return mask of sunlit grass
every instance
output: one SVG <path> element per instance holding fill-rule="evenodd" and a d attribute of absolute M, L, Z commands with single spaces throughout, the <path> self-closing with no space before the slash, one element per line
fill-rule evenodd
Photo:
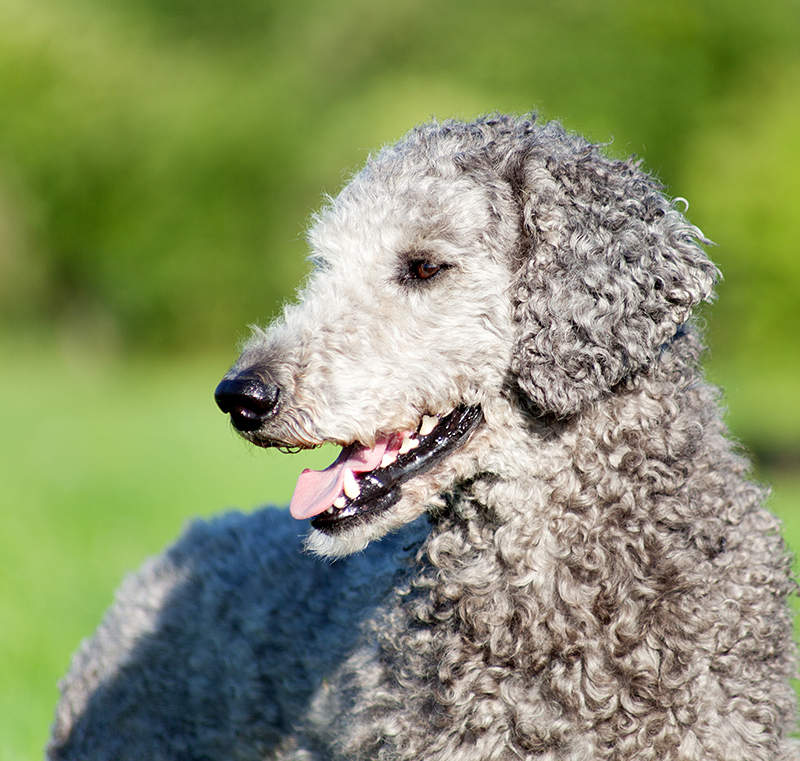
<path fill-rule="evenodd" d="M 304 467 L 324 467 L 334 456 L 323 450 L 292 457 L 250 448 L 233 433 L 212 400 L 213 389 L 234 356 L 177 361 L 147 359 L 120 361 L 93 355 L 88 348 L 5 340 L 0 345 L 0 489 L 3 504 L 0 538 L 0 759 L 40 759 L 57 696 L 56 684 L 81 638 L 92 633 L 122 576 L 176 537 L 187 520 L 233 507 L 248 509 L 267 502 L 288 503 L 298 473 Z"/>

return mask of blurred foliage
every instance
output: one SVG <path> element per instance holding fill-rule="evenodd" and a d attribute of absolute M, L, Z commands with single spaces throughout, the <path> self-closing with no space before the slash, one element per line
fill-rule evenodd
<path fill-rule="evenodd" d="M 9 323 L 34 320 L 60 325 L 106 343 L 168 348 L 231 344 L 247 323 L 267 321 L 305 273 L 303 229 L 323 190 L 334 192 L 372 149 L 432 115 L 468 117 L 495 110 L 524 112 L 534 107 L 611 146 L 615 154 L 637 153 L 708 222 L 710 237 L 726 242 L 718 257 L 727 272 L 724 313 L 737 319 L 712 318 L 715 340 L 723 352 L 736 353 L 743 342 L 769 358 L 796 349 L 800 275 L 794 242 L 798 239 L 797 133 L 800 128 L 800 8 L 796 0 L 669 0 L 653 4 L 630 0 L 545 2 L 541 0 L 397 0 L 389 4 L 362 0 L 116 0 L 4 0 L 0 8 L 0 315 Z"/>
<path fill-rule="evenodd" d="M 726 386 L 733 428 L 743 436 L 763 464 L 800 470 L 800 140 L 800 67 L 797 62 L 777 59 L 754 66 L 735 94 L 715 104 L 709 121 L 692 136 L 681 171 L 682 182 L 693 201 L 692 218 L 719 246 L 709 252 L 720 264 L 724 278 L 718 287 L 718 299 L 709 312 L 712 377 Z"/>

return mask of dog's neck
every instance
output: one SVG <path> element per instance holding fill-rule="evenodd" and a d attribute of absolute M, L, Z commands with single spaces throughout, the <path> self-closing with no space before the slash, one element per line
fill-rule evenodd
<path fill-rule="evenodd" d="M 698 359 L 703 347 L 692 326 L 681 326 L 671 341 L 664 345 L 653 365 L 624 380 L 609 397 L 589 404 L 584 410 L 566 419 L 556 419 L 524 409 L 512 393 L 484 408 L 487 429 L 476 432 L 474 444 L 479 451 L 477 474 L 459 482 L 446 498 L 447 506 L 435 514 L 436 536 L 450 536 L 451 542 L 494 542 L 502 555 L 503 532 L 514 536 L 514 550 L 523 565 L 542 567 L 551 551 L 554 564 L 572 543 L 568 529 L 570 515 L 579 516 L 584 528 L 590 514 L 598 532 L 611 531 L 619 521 L 645 524 L 653 521 L 652 511 L 658 511 L 667 538 L 680 531 L 684 519 L 670 508 L 669 494 L 687 490 L 692 482 L 692 452 L 699 447 L 712 454 L 721 475 L 738 467 L 736 458 L 732 456 L 715 400 L 717 391 L 703 381 Z M 710 513 L 704 541 L 709 553 L 721 546 L 722 536 Z"/>

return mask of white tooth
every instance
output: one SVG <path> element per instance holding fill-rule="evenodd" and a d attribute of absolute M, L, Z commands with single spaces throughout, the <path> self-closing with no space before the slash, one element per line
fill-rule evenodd
<path fill-rule="evenodd" d="M 396 452 L 387 452 L 383 457 L 380 463 L 380 468 L 384 468 L 390 465 L 396 461 L 397 457 Z"/>
<path fill-rule="evenodd" d="M 353 473 L 350 469 L 345 469 L 343 483 L 344 491 L 345 495 L 351 499 L 356 499 L 360 493 L 360 488 Z"/>
<path fill-rule="evenodd" d="M 343 509 L 346 505 L 346 500 L 344 495 L 340 495 L 340 496 L 336 498 L 333 502 L 333 506 L 339 509 Z"/>
<path fill-rule="evenodd" d="M 409 437 L 409 438 L 404 439 L 399 450 L 398 454 L 402 455 L 408 452 L 419 445 L 419 441 L 413 438 Z"/>
<path fill-rule="evenodd" d="M 427 436 L 434 429 L 438 422 L 438 418 L 426 415 L 423 415 L 421 426 L 419 432 L 423 436 Z"/>

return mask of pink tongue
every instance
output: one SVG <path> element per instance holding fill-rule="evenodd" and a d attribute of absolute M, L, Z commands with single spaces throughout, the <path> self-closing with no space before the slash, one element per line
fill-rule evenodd
<path fill-rule="evenodd" d="M 354 445 L 344 448 L 336 460 L 327 469 L 320 471 L 305 469 L 298 479 L 290 504 L 290 513 L 295 519 L 302 520 L 311 518 L 323 512 L 333 505 L 334 500 L 343 492 L 344 472 L 349 469 L 356 473 L 371 471 L 380 465 L 382 459 L 387 450 L 396 453 L 402 443 L 403 435 L 394 434 L 379 440 L 374 448 L 370 448 Z"/>

